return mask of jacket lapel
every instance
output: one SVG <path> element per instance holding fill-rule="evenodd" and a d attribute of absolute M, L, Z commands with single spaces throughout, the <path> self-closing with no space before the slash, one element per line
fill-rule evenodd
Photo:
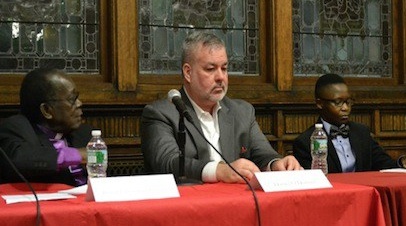
<path fill-rule="evenodd" d="M 335 148 L 331 140 L 331 138 L 328 138 L 328 156 L 327 158 L 331 160 L 329 162 L 328 160 L 329 167 L 332 171 L 333 172 L 342 172 L 342 169 L 340 161 Z"/>
<path fill-rule="evenodd" d="M 193 122 L 193 124 L 185 119 L 185 125 L 186 129 L 191 141 L 193 142 L 196 149 L 197 154 L 197 158 L 203 160 L 210 160 L 209 151 L 208 146 L 209 148 L 209 145 L 205 139 L 203 137 L 203 132 L 198 119 L 196 113 L 183 88 L 181 89 L 180 90 L 182 99 L 184 102 L 188 111 L 192 118 Z"/>
<path fill-rule="evenodd" d="M 349 140 L 351 147 L 352 150 L 355 157 L 355 171 L 357 171 L 357 169 L 363 169 L 362 164 L 363 166 L 362 159 L 365 157 L 361 156 L 361 154 L 362 148 L 360 142 L 357 142 L 361 139 L 364 139 L 359 137 L 360 132 L 355 131 L 357 128 L 354 127 L 350 121 L 349 125 L 350 127 Z M 353 135 L 356 134 L 357 136 Z"/>
<path fill-rule="evenodd" d="M 222 154 L 226 160 L 231 162 L 232 160 L 236 159 L 235 154 L 235 150 L 231 150 L 233 149 L 235 140 L 234 135 L 234 122 L 233 118 L 235 117 L 230 117 L 231 112 L 227 106 L 225 106 L 221 101 L 221 108 L 218 113 L 218 117 L 220 133 L 220 145 L 222 152 Z"/>

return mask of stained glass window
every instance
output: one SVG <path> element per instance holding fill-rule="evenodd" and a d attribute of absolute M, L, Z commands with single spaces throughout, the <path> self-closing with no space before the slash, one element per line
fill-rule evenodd
<path fill-rule="evenodd" d="M 44 67 L 55 67 L 73 73 L 99 73 L 100 66 L 99 35 L 99 0 L 39 0 L 35 1 L 29 0 L 2 0 L 0 4 L 0 73 L 17 73 L 26 72 L 35 68 Z"/>
<path fill-rule="evenodd" d="M 181 45 L 188 33 L 198 29 L 205 29 L 213 32 L 225 41 L 229 60 L 229 75 L 257 75 L 259 72 L 259 34 L 258 23 L 259 19 L 258 10 L 258 0 L 138 0 L 139 24 L 139 66 L 141 74 L 180 74 L 180 69 Z"/>
<path fill-rule="evenodd" d="M 392 77 L 392 25 L 391 20 L 392 16 L 391 5 L 391 0 L 293 0 L 293 37 L 294 47 L 293 51 L 294 61 L 294 76 L 318 76 L 325 73 L 336 73 L 348 77 Z"/>

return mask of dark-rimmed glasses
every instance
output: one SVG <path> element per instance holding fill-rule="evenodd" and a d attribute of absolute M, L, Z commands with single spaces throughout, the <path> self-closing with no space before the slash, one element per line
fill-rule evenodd
<path fill-rule="evenodd" d="M 65 99 L 50 99 L 47 101 L 51 102 L 66 101 L 73 107 L 76 103 L 79 97 L 79 93 L 74 93 L 76 94 L 72 95 L 69 97 Z"/>
<path fill-rule="evenodd" d="M 317 98 L 324 101 L 327 101 L 331 103 L 336 107 L 340 107 L 341 108 L 346 102 L 347 106 L 352 106 L 354 104 L 355 100 L 353 98 L 343 99 L 333 99 Z"/>

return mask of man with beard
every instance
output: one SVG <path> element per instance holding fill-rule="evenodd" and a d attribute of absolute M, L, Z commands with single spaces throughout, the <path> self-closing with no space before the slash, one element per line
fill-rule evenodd
<path fill-rule="evenodd" d="M 244 177 L 249 180 L 253 177 L 255 172 L 270 170 L 298 170 L 302 168 L 293 156 L 282 157 L 273 149 L 260 129 L 255 117 L 255 112 L 252 105 L 242 100 L 234 100 L 225 96 L 228 88 L 228 59 L 223 41 L 211 33 L 199 32 L 194 32 L 185 39 L 182 48 L 182 66 L 183 86 L 180 90 L 181 97 L 196 127 L 189 121 L 185 122 L 186 133 L 185 152 L 185 177 L 208 182 L 244 183 L 243 179 L 224 163 L 224 159 L 208 144 L 200 134 L 204 135 L 236 170 Z M 156 173 L 168 173 L 179 174 L 179 149 L 177 137 L 178 130 L 179 114 L 174 105 L 167 100 L 159 100 L 145 107 L 142 116 L 141 135 L 142 150 L 144 157 L 146 171 Z"/>

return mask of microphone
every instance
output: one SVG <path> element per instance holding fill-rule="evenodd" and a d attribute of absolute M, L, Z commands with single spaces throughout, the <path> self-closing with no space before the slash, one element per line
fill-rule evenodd
<path fill-rule="evenodd" d="M 41 216 L 40 205 L 38 197 L 34 189 L 28 181 L 20 172 L 14 164 L 7 155 L 4 150 L 0 147 L 0 152 L 3 156 L 4 158 L 15 172 L 25 183 L 29 188 L 33 194 L 35 198 L 36 202 L 36 224 L 37 226 L 41 225 Z"/>
<path fill-rule="evenodd" d="M 173 103 L 176 107 L 179 113 L 185 117 L 189 122 L 193 123 L 193 120 L 191 116 L 187 110 L 186 106 L 181 98 L 181 95 L 179 91 L 175 89 L 173 89 L 168 92 L 168 100 Z"/>
<path fill-rule="evenodd" d="M 253 196 L 255 204 L 257 217 L 258 222 L 258 226 L 261 226 L 261 217 L 259 204 L 257 196 L 255 190 L 246 178 L 240 174 L 222 154 L 221 152 L 217 150 L 215 146 L 208 140 L 200 130 L 197 125 L 193 122 L 191 122 L 191 123 L 197 131 L 202 138 L 213 148 L 216 153 L 220 155 L 220 156 L 229 167 L 238 175 L 242 178 L 249 188 Z"/>
<path fill-rule="evenodd" d="M 186 179 L 184 175 L 184 170 L 185 152 L 184 148 L 185 136 L 185 129 L 182 117 L 183 116 L 191 123 L 198 132 L 203 139 L 219 154 L 224 161 L 235 173 L 241 177 L 248 186 L 253 195 L 256 208 L 257 218 L 259 226 L 261 226 L 261 218 L 259 204 L 254 188 L 250 184 L 247 179 L 238 172 L 225 158 L 214 146 L 204 135 L 193 121 L 193 120 L 186 108 L 186 106 L 182 100 L 180 92 L 175 89 L 173 89 L 168 92 L 168 100 L 173 103 L 176 107 L 178 111 L 181 116 L 179 123 L 179 128 L 178 137 L 179 139 L 178 144 L 180 151 L 179 161 L 180 169 L 180 177 L 179 179 L 181 184 L 185 182 L 181 182 Z M 186 182 L 186 184 L 194 184 L 190 183 Z"/>
<path fill-rule="evenodd" d="M 177 134 L 177 143 L 180 151 L 179 156 L 179 176 L 176 180 L 178 185 L 187 185 L 200 184 L 201 182 L 190 178 L 186 178 L 184 169 L 185 167 L 185 152 L 186 134 L 185 130 L 184 117 L 193 124 L 192 118 L 187 110 L 185 105 L 181 98 L 181 95 L 179 91 L 175 89 L 173 89 L 168 92 L 168 98 L 176 107 L 180 115 L 179 120 L 179 128 Z"/>

